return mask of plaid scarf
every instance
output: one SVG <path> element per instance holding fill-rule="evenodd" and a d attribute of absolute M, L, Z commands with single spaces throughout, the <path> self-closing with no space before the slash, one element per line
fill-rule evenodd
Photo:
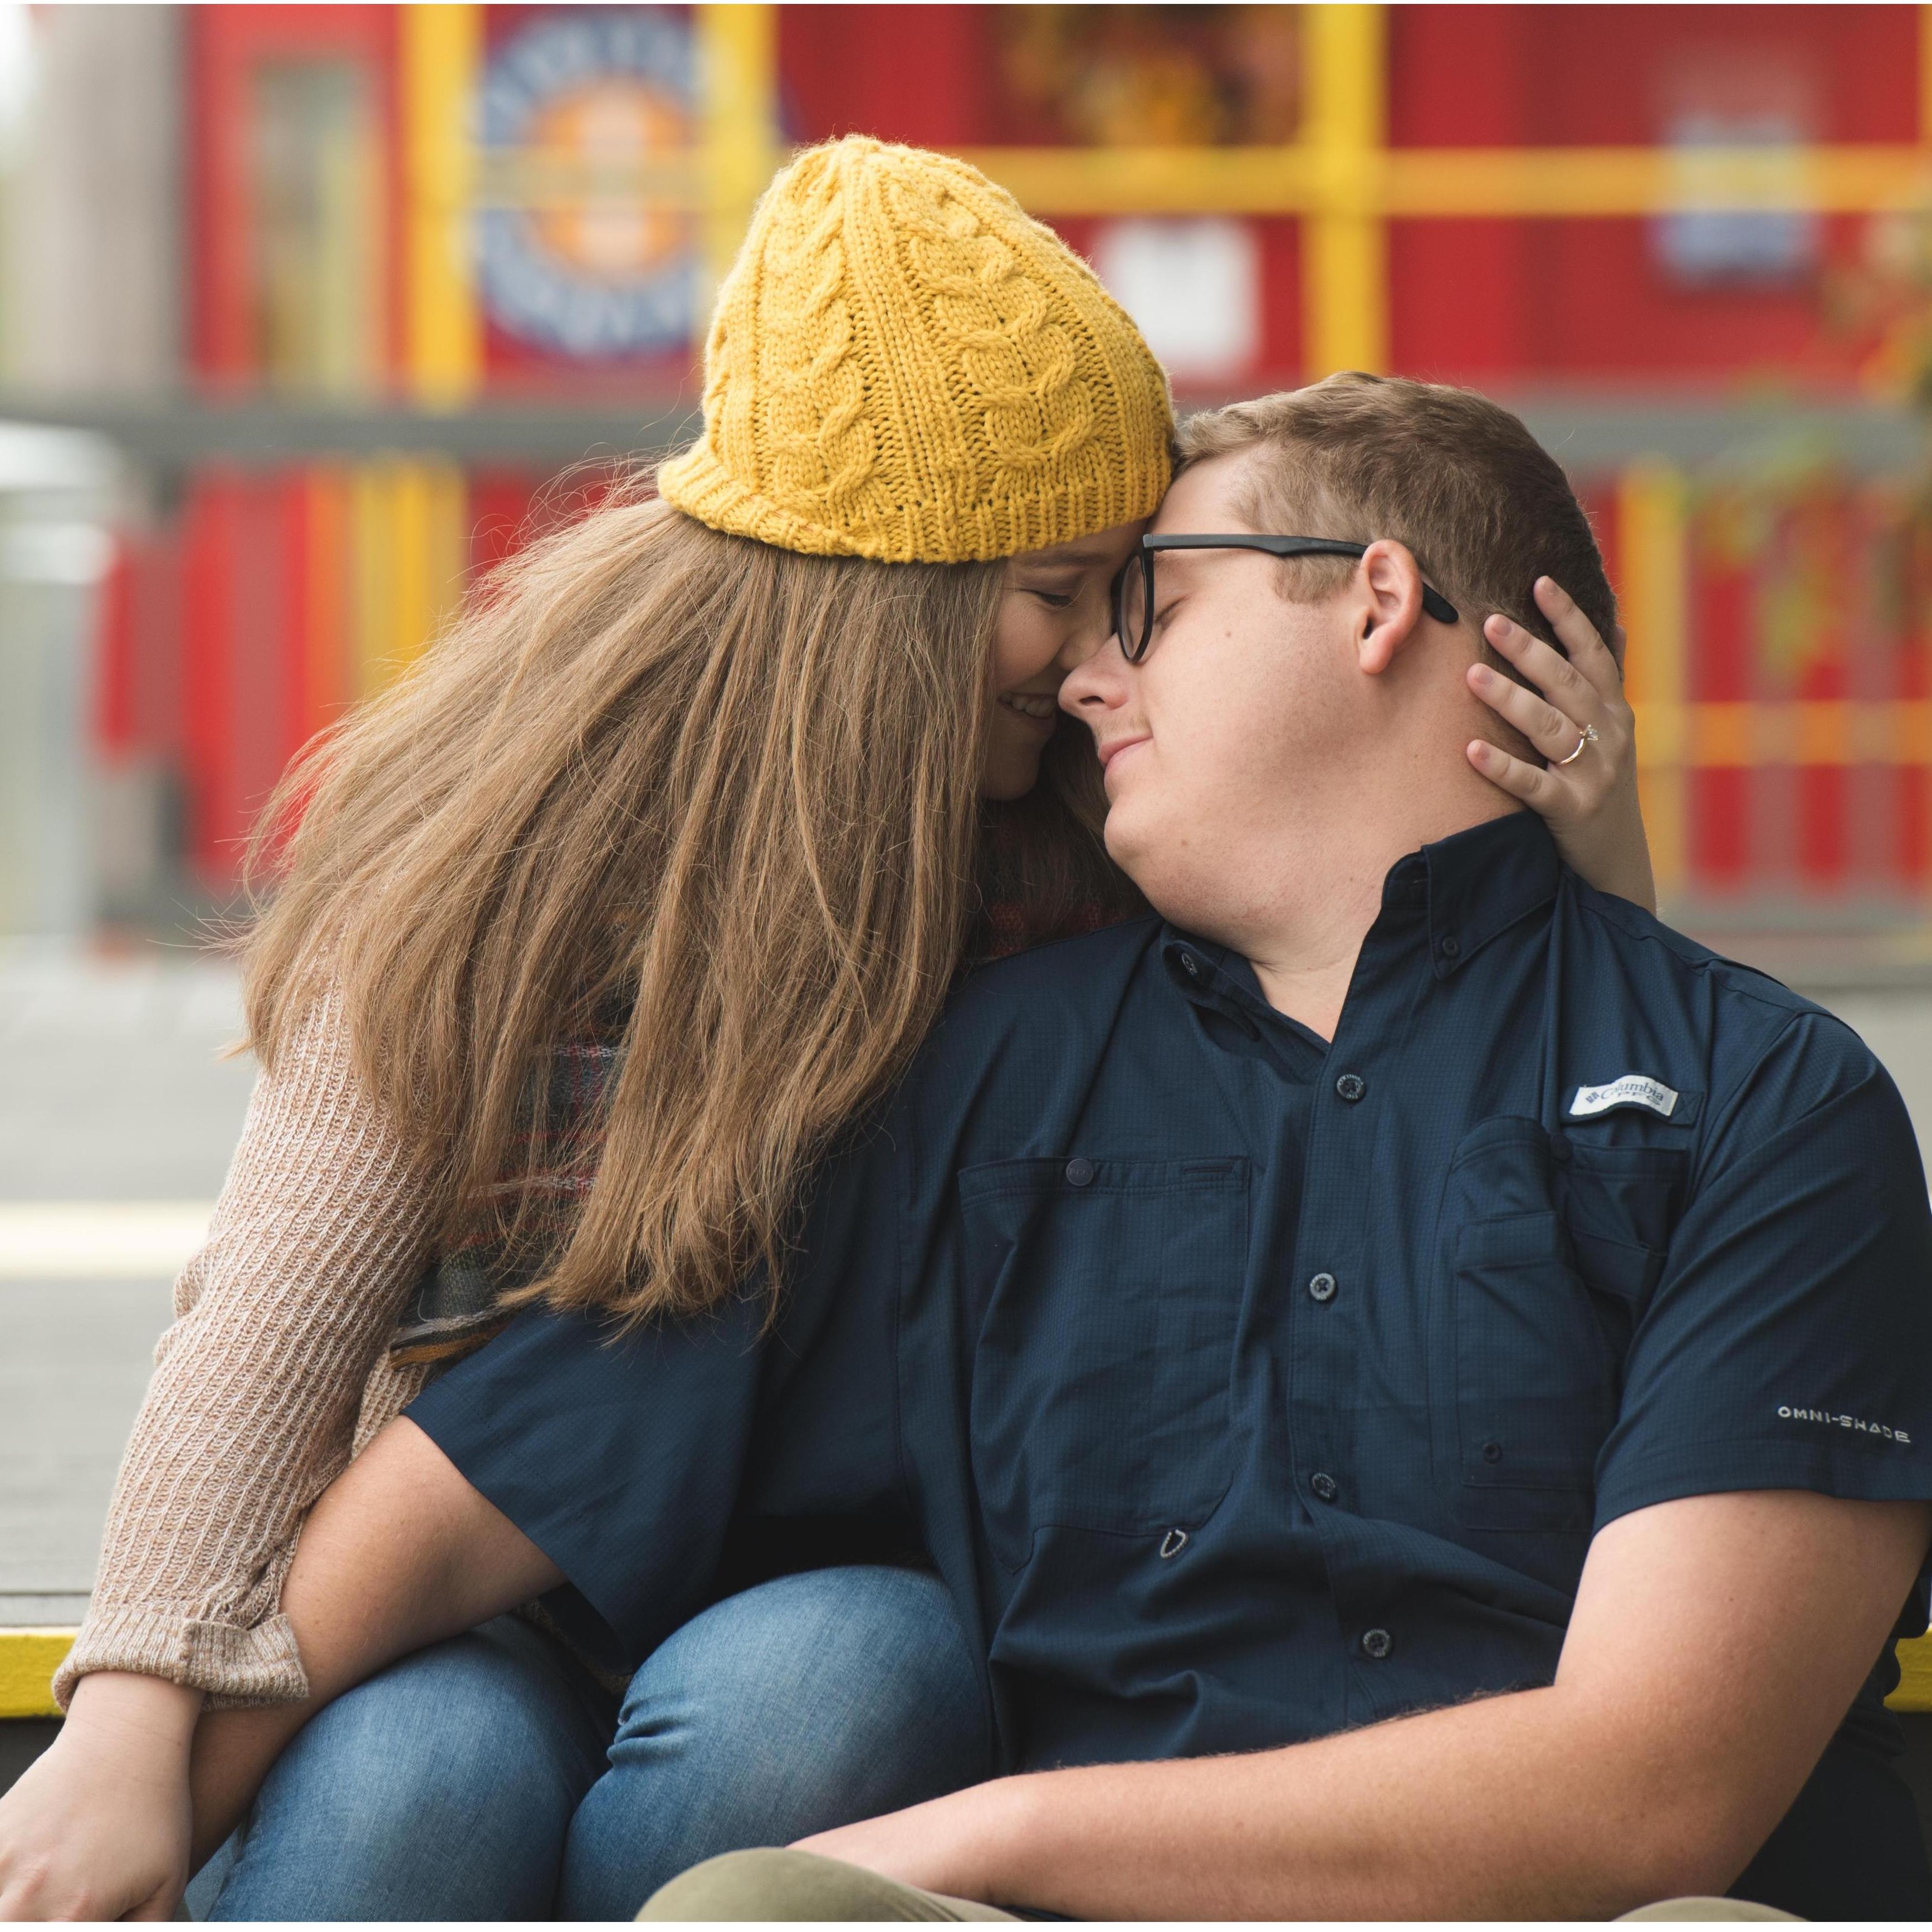
<path fill-rule="evenodd" d="M 524 1128 L 524 1155 L 466 1216 L 456 1236 L 433 1258 L 412 1293 L 388 1345 L 392 1364 L 447 1364 L 480 1347 L 506 1326 L 513 1312 L 500 1306 L 500 1296 L 538 1277 L 560 1250 L 594 1178 L 602 1140 L 602 1122 L 618 1066 L 628 1014 L 615 1010 L 586 1036 L 560 1045 L 551 1055 L 548 1116 L 550 1130 L 540 1144 L 532 1122 Z M 1096 906 L 1089 916 L 1046 934 L 1036 929 L 1022 904 L 1001 902 L 986 907 L 978 938 L 963 972 L 1048 939 L 1094 928 L 1120 915 Z M 522 1210 L 524 1235 L 512 1247 L 506 1232 Z M 545 1160 L 544 1148 L 571 1150 L 566 1161 Z"/>
<path fill-rule="evenodd" d="M 560 1248 L 596 1170 L 606 1100 L 616 1072 L 623 1028 L 620 1018 L 584 1038 L 562 1043 L 551 1054 L 548 1116 L 551 1130 L 540 1142 L 528 1112 L 520 1130 L 524 1154 L 465 1216 L 458 1233 L 431 1261 L 412 1294 L 388 1346 L 393 1364 L 450 1361 L 481 1346 L 505 1326 L 511 1315 L 500 1306 L 500 1296 L 538 1277 Z M 512 1248 L 506 1231 L 523 1210 L 524 1237 Z M 562 1162 L 544 1158 L 546 1148 L 569 1149 L 574 1158 Z"/>

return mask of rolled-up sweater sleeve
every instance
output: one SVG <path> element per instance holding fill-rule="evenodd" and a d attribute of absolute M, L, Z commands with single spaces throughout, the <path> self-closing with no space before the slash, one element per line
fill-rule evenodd
<path fill-rule="evenodd" d="M 206 1690 L 217 1706 L 270 1703 L 302 1697 L 308 1688 L 291 1626 L 278 1610 L 282 1585 L 304 1514 L 362 1442 L 421 1388 L 422 1370 L 391 1368 L 383 1352 L 406 1296 L 425 1264 L 444 1204 L 355 1070 L 338 1004 L 320 1001 L 271 1073 L 260 1078 L 205 1243 L 175 1285 L 175 1321 L 158 1344 L 154 1372 L 118 1471 L 88 1615 L 52 1687 L 63 1708 L 81 1676 L 103 1670 L 137 1672 Z"/>

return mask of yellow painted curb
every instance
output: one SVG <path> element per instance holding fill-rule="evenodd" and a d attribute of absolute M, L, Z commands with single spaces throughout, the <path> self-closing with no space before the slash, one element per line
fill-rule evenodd
<path fill-rule="evenodd" d="M 46 1628 L 0 1630 L 0 1719 L 56 1718 L 61 1714 L 51 1695 L 50 1682 L 54 1671 L 74 1643 L 76 1633 L 73 1629 Z"/>
<path fill-rule="evenodd" d="M 1932 1634 L 1919 1638 L 1901 1640 L 1896 1647 L 1901 1673 L 1900 1683 L 1886 1701 L 1888 1707 L 1894 1711 L 1932 1713 Z"/>
<path fill-rule="evenodd" d="M 52 1697 L 50 1688 L 52 1673 L 74 1640 L 76 1631 L 60 1628 L 0 1630 L 0 1719 L 54 1718 L 61 1714 Z M 1886 1702 L 1894 1711 L 1932 1713 L 1932 1635 L 1900 1642 L 1896 1648 L 1901 1672 L 1900 1684 Z"/>

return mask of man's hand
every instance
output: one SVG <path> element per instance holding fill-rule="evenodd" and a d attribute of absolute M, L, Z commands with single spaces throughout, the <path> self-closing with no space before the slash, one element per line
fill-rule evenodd
<path fill-rule="evenodd" d="M 1840 1502 L 1804 1491 L 1690 1497 L 1640 1511 L 1607 1526 L 1592 1544 L 1554 1685 L 1389 1721 L 1312 1743 L 1246 1756 L 1052 1772 L 1001 1780 L 801 1843 L 806 1849 L 950 1894 L 1086 1918 L 1610 1918 L 1659 1898 L 1726 1890 L 1794 1801 L 1888 1638 L 1932 1533 L 1926 1505 Z"/>
<path fill-rule="evenodd" d="M 59 1736 L 0 1800 L 0 1920 L 169 1920 L 190 1876 L 189 1750 L 202 1694 L 147 1676 L 113 1672 L 83 1678 Z"/>
<path fill-rule="evenodd" d="M 989 1781 L 900 1811 L 806 1838 L 791 1847 L 866 1868 L 905 1884 L 956 1898 L 987 1901 L 1003 1895 L 1002 1865 L 1022 1822 L 1018 1810 L 1035 1780 L 1004 1779 Z"/>

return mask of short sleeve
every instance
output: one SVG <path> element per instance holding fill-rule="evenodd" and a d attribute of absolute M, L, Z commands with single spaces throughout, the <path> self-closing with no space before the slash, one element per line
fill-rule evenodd
<path fill-rule="evenodd" d="M 879 1514 L 895 1489 L 898 1474 L 890 1310 L 898 1246 L 890 1198 L 890 1147 L 860 1134 L 819 1168 L 774 1319 L 764 1288 L 750 1285 L 715 1313 L 684 1322 L 651 1322 L 620 1333 L 611 1318 L 526 1310 L 484 1348 L 456 1364 L 406 1410 L 475 1488 L 550 1556 L 616 1639 L 620 1660 L 633 1666 L 716 1594 L 719 1580 L 748 1560 L 740 1538 L 747 1518 Z"/>
<path fill-rule="evenodd" d="M 474 1486 L 549 1556 L 616 1636 L 624 1660 L 632 1666 L 708 1600 L 742 1472 L 758 1396 L 760 1357 L 756 1314 L 742 1307 L 699 1328 L 653 1324 L 614 1337 L 608 1321 L 527 1310 L 488 1346 L 434 1382 L 406 1411 Z"/>
<path fill-rule="evenodd" d="M 1759 1489 L 1803 1489 L 1850 1500 L 1932 1499 L 1932 1211 L 1912 1124 L 1893 1082 L 1862 1042 L 1839 1022 L 1814 1011 L 1799 1013 L 1773 1042 L 1717 1123 L 1655 1292 L 1632 1337 L 1619 1416 L 1598 1463 L 1597 1526 L 1633 1510 L 1690 1495 Z"/>

